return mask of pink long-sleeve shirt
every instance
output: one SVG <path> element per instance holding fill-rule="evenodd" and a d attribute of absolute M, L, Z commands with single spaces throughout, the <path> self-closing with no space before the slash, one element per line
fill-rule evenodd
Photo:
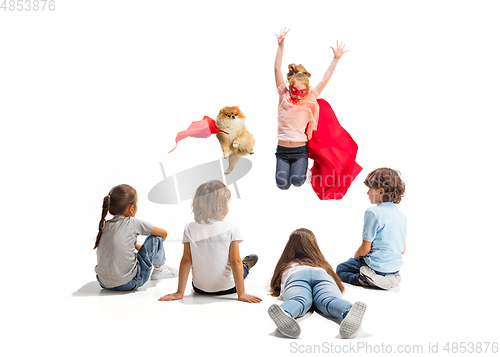
<path fill-rule="evenodd" d="M 317 100 L 319 97 L 319 93 L 313 89 L 309 91 L 308 95 L 296 104 L 293 103 L 288 89 L 284 83 L 277 88 L 279 94 L 278 119 L 278 140 L 282 141 L 303 142 L 307 142 L 311 137 L 313 131 L 317 129 L 319 111 L 319 107 Z"/>

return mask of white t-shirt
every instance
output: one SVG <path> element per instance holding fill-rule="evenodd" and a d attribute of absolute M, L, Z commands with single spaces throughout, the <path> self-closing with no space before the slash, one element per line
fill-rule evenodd
<path fill-rule="evenodd" d="M 229 259 L 229 249 L 232 241 L 243 241 L 239 228 L 232 223 L 223 221 L 217 221 L 209 224 L 193 222 L 186 225 L 184 230 L 183 243 L 190 243 L 192 262 L 192 277 L 194 286 L 206 292 L 217 292 L 230 289 L 235 286 Z"/>
<path fill-rule="evenodd" d="M 306 265 L 299 265 L 298 263 L 294 263 L 290 265 L 288 269 L 284 271 L 282 275 L 281 286 L 280 295 L 278 298 L 279 300 L 283 300 L 283 295 L 286 282 L 291 276 L 294 273 L 303 270 L 311 269 L 314 270 L 322 270 L 326 272 L 323 268 L 317 267 L 313 267 Z"/>

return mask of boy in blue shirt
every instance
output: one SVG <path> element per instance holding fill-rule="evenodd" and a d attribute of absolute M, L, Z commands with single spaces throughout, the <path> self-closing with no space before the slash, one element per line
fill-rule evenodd
<path fill-rule="evenodd" d="M 401 179 L 399 172 L 388 168 L 381 168 L 371 172 L 367 177 L 364 183 L 369 189 L 367 193 L 371 203 L 377 205 L 367 209 L 365 213 L 363 232 L 362 236 L 363 240 L 354 257 L 345 262 L 338 265 L 336 272 L 343 282 L 352 284 L 383 289 L 387 290 L 398 285 L 400 281 L 399 271 L 403 263 L 402 259 L 406 246 L 406 218 L 396 206 L 400 202 L 405 190 L 405 184 Z"/>

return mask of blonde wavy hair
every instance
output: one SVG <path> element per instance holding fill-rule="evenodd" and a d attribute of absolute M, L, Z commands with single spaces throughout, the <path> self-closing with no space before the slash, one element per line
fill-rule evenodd
<path fill-rule="evenodd" d="M 231 198 L 231 192 L 223 183 L 217 180 L 212 180 L 200 185 L 196 191 L 192 203 L 192 213 L 193 211 L 195 221 L 199 223 L 210 223 L 214 221 L 223 221 L 229 211 L 229 202 Z"/>

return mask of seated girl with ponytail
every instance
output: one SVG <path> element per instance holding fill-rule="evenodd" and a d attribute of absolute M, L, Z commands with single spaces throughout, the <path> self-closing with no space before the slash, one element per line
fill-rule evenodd
<path fill-rule="evenodd" d="M 101 219 L 94 249 L 97 249 L 97 263 L 95 270 L 97 279 L 101 287 L 108 290 L 123 291 L 135 290 L 145 284 L 151 275 L 151 279 L 162 279 L 176 277 L 178 273 L 175 269 L 165 265 L 165 255 L 163 243 L 168 233 L 163 229 L 155 227 L 151 224 L 136 218 L 138 197 L 135 189 L 128 185 L 122 184 L 112 188 L 108 195 L 104 196 Z M 137 243 L 137 235 L 148 235 L 142 246 Z M 108 212 L 115 216 L 111 219 L 106 221 L 106 216 Z"/>
<path fill-rule="evenodd" d="M 309 85 L 309 79 L 311 75 L 302 65 L 290 64 L 288 68 L 287 80 L 289 87 L 285 84 L 281 70 L 285 36 L 289 31 L 281 30 L 277 38 L 279 44 L 275 60 L 274 68 L 276 85 L 279 95 L 278 118 L 278 144 L 276 154 L 277 161 L 276 168 L 276 185 L 283 190 L 287 190 L 292 184 L 297 187 L 301 186 L 306 180 L 309 152 L 307 145 L 317 127 L 320 114 L 320 107 L 317 100 L 330 79 L 340 59 L 345 52 L 342 41 L 335 50 L 332 46 L 334 57 L 321 81 L 313 89 Z"/>

